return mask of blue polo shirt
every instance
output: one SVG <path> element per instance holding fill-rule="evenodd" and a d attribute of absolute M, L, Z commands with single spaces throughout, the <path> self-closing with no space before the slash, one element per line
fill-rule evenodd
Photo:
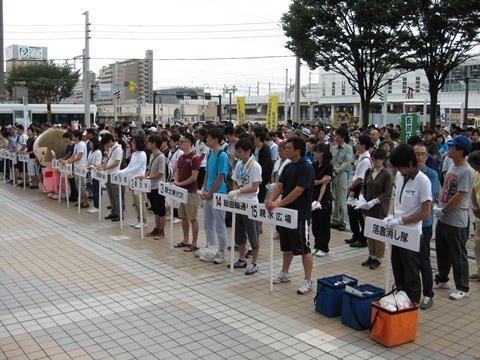
<path fill-rule="evenodd" d="M 439 181 L 437 172 L 433 170 L 427 166 L 424 166 L 424 167 L 421 171 L 428 177 L 431 183 L 431 190 L 433 198 L 433 200 L 437 199 L 437 198 L 439 191 Z M 422 221 L 422 227 L 427 227 L 432 225 L 433 223 L 433 215 L 434 217 L 433 211 L 430 211 L 430 215 L 429 218 Z"/>

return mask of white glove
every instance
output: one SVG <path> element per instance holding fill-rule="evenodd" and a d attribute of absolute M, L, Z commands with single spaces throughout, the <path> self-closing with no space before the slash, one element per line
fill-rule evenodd
<path fill-rule="evenodd" d="M 439 218 L 440 218 L 445 215 L 443 211 L 443 208 L 437 207 L 439 206 L 434 206 L 434 208 L 432 210 L 435 216 Z"/>
<path fill-rule="evenodd" d="M 353 197 L 354 196 L 348 196 L 347 201 L 347 205 L 348 205 L 352 206 L 355 200 Z"/>
<path fill-rule="evenodd" d="M 364 210 L 368 210 L 370 209 L 377 204 L 376 200 L 375 199 L 368 202 L 362 202 L 360 198 L 358 204 L 355 208 L 355 210 L 364 209 Z M 363 200 L 365 200 L 364 198 Z"/>
<path fill-rule="evenodd" d="M 237 190 L 233 190 L 229 192 L 227 196 L 229 200 L 234 201 L 235 201 L 239 194 L 240 194 L 240 190 L 238 188 Z"/>
<path fill-rule="evenodd" d="M 394 219 L 394 215 L 389 215 L 383 219 L 383 221 L 384 225 L 388 226 L 388 222 Z"/>
<path fill-rule="evenodd" d="M 311 211 L 314 211 L 318 209 L 322 209 L 321 204 L 317 201 L 313 201 L 311 205 Z"/>
<path fill-rule="evenodd" d="M 402 225 L 401 219 L 399 218 L 394 218 L 394 216 L 392 215 L 388 215 L 387 217 L 383 219 L 383 222 L 386 226 L 391 228 L 392 227 L 398 225 Z"/>
<path fill-rule="evenodd" d="M 366 203 L 367 202 L 363 195 L 364 194 L 360 194 L 358 198 L 359 204 L 364 203 Z"/>

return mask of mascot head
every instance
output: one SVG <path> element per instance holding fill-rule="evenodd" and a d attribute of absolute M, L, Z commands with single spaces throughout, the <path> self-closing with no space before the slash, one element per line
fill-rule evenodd
<path fill-rule="evenodd" d="M 54 128 L 50 128 L 41 134 L 37 139 L 34 144 L 34 152 L 37 158 L 41 165 L 46 167 L 52 165 L 52 151 L 56 154 L 56 158 L 63 158 L 66 154 L 66 145 L 63 139 L 63 135 L 66 131 L 60 129 Z"/>

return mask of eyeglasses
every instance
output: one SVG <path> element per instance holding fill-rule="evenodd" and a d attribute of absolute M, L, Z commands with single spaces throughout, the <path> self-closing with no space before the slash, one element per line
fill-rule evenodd
<path fill-rule="evenodd" d="M 425 153 L 416 153 L 414 154 L 418 157 L 425 157 L 429 154 Z"/>

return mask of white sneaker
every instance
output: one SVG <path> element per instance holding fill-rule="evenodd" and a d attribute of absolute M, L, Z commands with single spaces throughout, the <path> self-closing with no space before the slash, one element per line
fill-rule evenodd
<path fill-rule="evenodd" d="M 138 224 L 134 226 L 135 229 L 139 229 L 143 227 L 144 228 L 146 228 L 148 226 L 147 223 L 143 223 L 143 224 L 139 222 Z"/>
<path fill-rule="evenodd" d="M 140 221 L 138 221 L 132 224 L 130 224 L 130 226 L 136 228 L 139 224 L 140 226 Z"/>
<path fill-rule="evenodd" d="M 58 194 L 54 194 L 54 196 L 53 194 L 51 198 L 54 199 L 58 199 L 59 197 L 59 195 Z"/>
<path fill-rule="evenodd" d="M 318 250 L 315 255 L 317 257 L 323 257 L 327 255 L 327 253 L 321 250 Z"/>
<path fill-rule="evenodd" d="M 321 250 L 318 249 L 313 249 L 312 254 L 314 256 Z"/>
<path fill-rule="evenodd" d="M 279 274 L 273 277 L 273 284 L 277 284 L 283 282 L 290 282 L 291 280 L 290 274 L 289 273 L 285 273 L 281 272 Z"/>
<path fill-rule="evenodd" d="M 220 264 L 224 262 L 225 260 L 225 254 L 223 252 L 219 251 L 218 251 L 215 258 L 214 257 L 213 263 L 216 264 Z"/>
<path fill-rule="evenodd" d="M 469 296 L 469 292 L 464 292 L 459 290 L 455 290 L 455 292 L 451 293 L 449 296 L 450 299 L 455 300 L 459 300 Z"/>
<path fill-rule="evenodd" d="M 88 213 L 98 213 L 99 211 L 99 209 L 94 207 L 92 208 L 91 209 L 86 212 Z"/>
<path fill-rule="evenodd" d="M 182 220 L 178 218 L 174 217 L 173 222 L 173 224 L 176 224 L 182 222 Z"/>
<path fill-rule="evenodd" d="M 433 287 L 433 289 L 449 289 L 450 287 L 450 285 L 448 281 L 444 282 L 438 282 L 434 280 Z"/>
<path fill-rule="evenodd" d="M 313 283 L 312 280 L 304 280 L 304 281 L 301 286 L 297 291 L 298 294 L 304 294 L 311 291 L 313 287 Z"/>

